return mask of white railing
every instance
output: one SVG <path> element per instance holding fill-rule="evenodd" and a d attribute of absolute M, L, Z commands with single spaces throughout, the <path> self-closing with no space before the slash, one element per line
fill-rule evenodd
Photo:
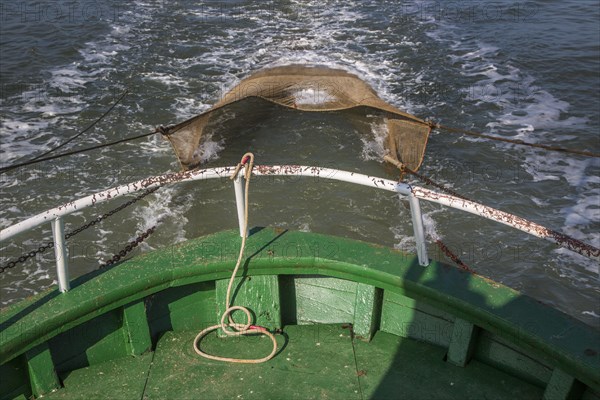
<path fill-rule="evenodd" d="M 551 230 L 535 223 L 505 212 L 474 202 L 422 188 L 381 178 L 345 171 L 327 168 L 291 165 L 275 166 L 258 166 L 251 171 L 254 176 L 309 176 L 352 183 L 397 193 L 408 198 L 409 202 L 419 264 L 426 267 L 429 263 L 419 199 L 425 200 L 468 212 L 512 227 L 527 233 L 550 241 L 575 252 L 594 259 L 600 259 L 600 250 L 594 247 Z M 62 293 L 69 290 L 69 279 L 63 217 L 93 205 L 137 192 L 166 184 L 212 179 L 229 179 L 236 167 L 221 167 L 195 170 L 151 177 L 128 184 L 105 190 L 79 199 L 41 213 L 0 231 L 0 241 L 4 241 L 45 223 L 50 223 L 52 227 L 59 289 Z M 239 222 L 240 235 L 243 235 L 244 200 L 242 174 L 238 174 L 233 181 Z"/>

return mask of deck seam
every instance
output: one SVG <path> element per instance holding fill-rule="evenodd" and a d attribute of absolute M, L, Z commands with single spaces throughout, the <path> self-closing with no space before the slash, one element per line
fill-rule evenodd
<path fill-rule="evenodd" d="M 156 349 L 155 351 L 152 351 L 152 356 L 149 365 L 143 389 L 141 395 L 140 400 L 144 400 L 146 398 L 145 395 L 145 394 L 149 380 L 151 371 L 153 365 L 154 359 L 156 353 Z"/>
<path fill-rule="evenodd" d="M 360 373 L 358 368 L 358 364 L 355 347 L 355 336 L 353 332 L 353 326 L 350 326 L 350 336 L 352 349 L 353 357 L 355 365 L 355 372 L 359 391 L 360 399 L 364 400 L 363 390 L 362 389 L 360 377 Z"/>

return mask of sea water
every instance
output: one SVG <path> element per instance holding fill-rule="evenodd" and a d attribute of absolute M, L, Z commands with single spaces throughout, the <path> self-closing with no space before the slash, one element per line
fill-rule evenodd
<path fill-rule="evenodd" d="M 74 150 L 150 131 L 156 126 L 176 123 L 206 110 L 228 90 L 254 70 L 299 62 L 345 69 L 369 83 L 383 99 L 404 110 L 451 126 L 515 139 L 599 152 L 600 70 L 600 8 L 596 1 L 318 1 L 143 1 L 119 2 L 27 0 L 0 4 L 1 165 L 26 161 L 63 142 L 96 120 L 127 89 L 128 96 L 94 128 L 61 150 Z M 600 247 L 600 163 L 597 159 L 533 149 L 440 131 L 432 133 L 421 172 L 476 201 L 526 218 Z M 424 203 L 423 210 L 429 240 L 441 239 L 473 269 L 595 326 L 600 326 L 599 275 L 597 263 L 520 232 L 462 212 Z M 365 115 L 361 124 L 352 123 L 344 113 L 303 113 L 275 108 L 258 125 L 206 135 L 201 148 L 205 166 L 233 165 L 245 151 L 254 151 L 257 164 L 289 163 L 333 167 L 395 179 L 397 172 L 381 163 L 385 125 L 377 116 Z M 254 179 L 251 190 L 250 224 L 340 235 L 410 251 L 415 247 L 408 208 L 395 195 L 320 179 Z M 237 226 L 233 190 L 226 181 L 181 184 L 161 190 L 69 241 L 69 260 L 72 277 L 94 270 L 141 232 L 158 223 L 158 231 L 132 254 L 163 248 L 194 237 Z M 0 227 L 5 227 L 77 197 L 148 176 L 180 169 L 169 143 L 158 136 L 11 171 L 0 176 Z M 0 305 L 6 305 L 56 284 L 53 252 L 46 252 L 0 275 Z M 2 264 L 51 240 L 50 225 L 1 243 Z M 117 200 L 66 217 L 67 231 L 120 204 Z M 432 244 L 430 256 L 450 263 Z M 223 115 L 224 124 L 236 118 L 235 109 Z M 309 102 L 312 94 L 302 92 L 302 102 Z"/>

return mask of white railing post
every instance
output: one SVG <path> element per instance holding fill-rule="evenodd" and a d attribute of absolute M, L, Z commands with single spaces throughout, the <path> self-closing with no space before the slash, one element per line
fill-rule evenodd
<path fill-rule="evenodd" d="M 424 229 L 422 217 L 419 200 L 411 192 L 408 196 L 410 205 L 411 215 L 418 258 L 419 264 L 422 266 L 429 266 L 429 260 L 427 252 Z"/>
<path fill-rule="evenodd" d="M 242 179 L 243 173 L 238 172 L 238 173 L 234 179 L 234 186 L 238 219 L 240 236 L 244 237 L 245 234 L 244 229 L 245 229 L 244 222 L 245 200 L 244 195 L 244 184 L 242 183 Z"/>
<path fill-rule="evenodd" d="M 68 291 L 70 288 L 67 253 L 67 250 L 65 242 L 64 227 L 64 223 L 61 217 L 57 217 L 52 222 L 52 228 L 57 271 L 59 291 L 64 292 Z"/>

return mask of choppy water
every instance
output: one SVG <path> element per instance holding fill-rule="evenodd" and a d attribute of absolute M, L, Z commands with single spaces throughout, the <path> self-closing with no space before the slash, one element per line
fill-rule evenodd
<path fill-rule="evenodd" d="M 386 101 L 424 118 L 431 117 L 448 125 L 568 147 L 598 151 L 600 93 L 599 8 L 596 1 L 495 1 L 491 2 L 302 1 L 192 1 L 79 2 L 45 1 L 2 2 L 0 11 L 1 161 L 5 165 L 35 156 L 65 140 L 99 117 L 126 88 L 132 92 L 104 121 L 67 148 L 76 149 L 152 130 L 156 125 L 178 122 L 208 108 L 222 93 L 255 69 L 292 63 L 311 63 L 347 69 L 369 82 Z M 517 214 L 590 243 L 600 246 L 600 164 L 598 160 L 494 143 L 442 132 L 432 135 L 422 172 L 481 202 Z M 432 205 L 423 205 L 429 235 L 442 238 L 474 269 L 598 327 L 600 323 L 600 289 L 598 265 L 545 242 L 473 216 Z M 367 117 L 362 125 L 348 122 L 343 113 L 311 114 L 275 109 L 270 118 L 255 128 L 213 135 L 204 144 L 206 165 L 231 165 L 248 149 L 256 153 L 258 163 L 309 164 L 355 170 L 393 179 L 397 175 L 379 162 L 384 127 Z M 256 180 L 252 189 L 251 223 L 336 234 L 403 248 L 413 245 L 409 211 L 391 194 L 320 180 L 300 180 L 286 186 L 283 179 Z M 169 145 L 157 136 L 16 171 L 1 175 L 0 226 L 5 227 L 69 199 L 154 174 L 175 171 L 179 168 Z M 221 181 L 164 188 L 136 206 L 70 240 L 72 276 L 90 271 L 122 247 L 123 243 L 161 219 L 162 224 L 140 251 L 157 248 L 236 225 L 232 188 Z M 5 305 L 54 284 L 53 255 L 46 253 L 0 276 L 0 304 Z M 2 263 L 50 238 L 49 226 L 2 244 Z M 115 203 L 92 208 L 67 219 L 67 230 L 112 207 Z M 432 246 L 431 255 L 440 257 Z"/>

